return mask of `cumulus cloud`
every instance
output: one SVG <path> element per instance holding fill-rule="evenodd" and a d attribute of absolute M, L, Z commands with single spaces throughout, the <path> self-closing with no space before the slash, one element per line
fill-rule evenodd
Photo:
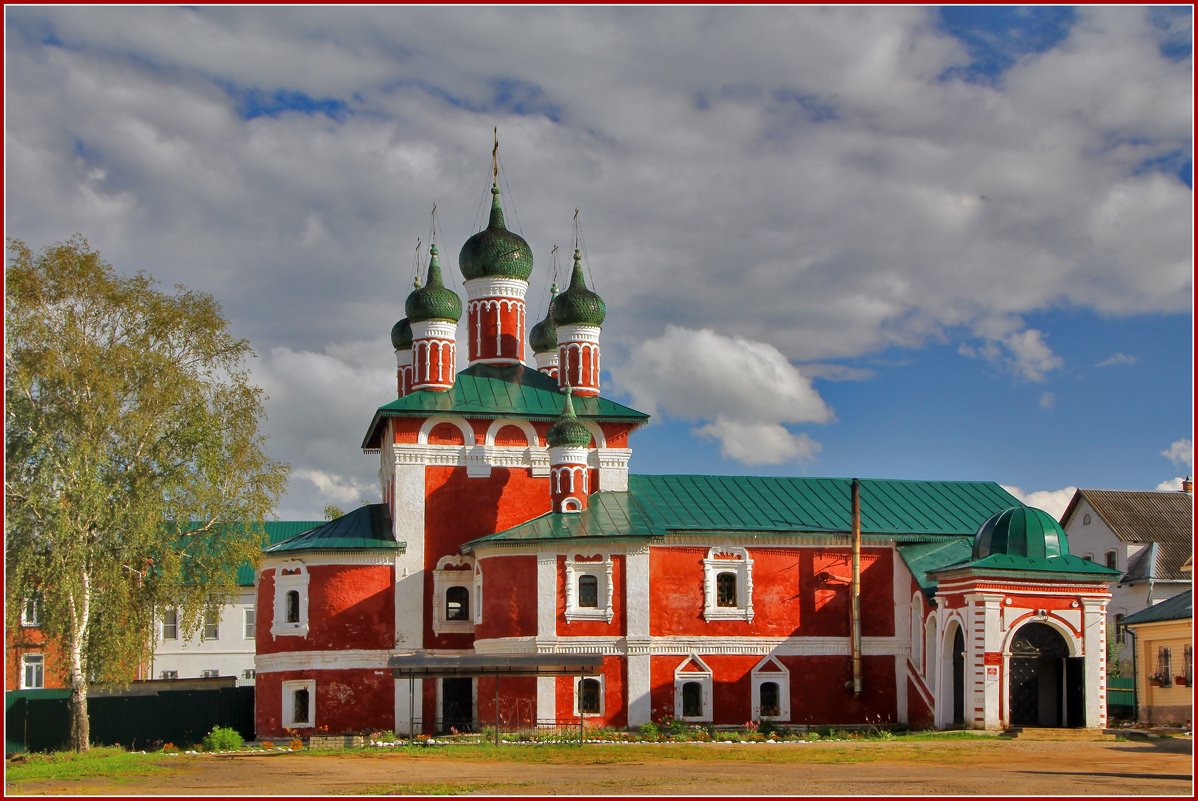
<path fill-rule="evenodd" d="M 1125 365 L 1131 365 L 1138 362 L 1138 358 L 1133 355 L 1125 354 L 1121 352 L 1117 352 L 1112 354 L 1100 362 L 1095 366 L 1102 367 Z"/>
<path fill-rule="evenodd" d="M 1056 399 L 1054 393 L 1050 392 L 1044 392 L 1039 399 L 1039 404 L 1042 408 L 1050 410 L 1055 408 Z"/>
<path fill-rule="evenodd" d="M 1063 360 L 1053 352 L 1044 339 L 1044 333 L 1035 329 L 1026 329 L 986 340 L 976 348 L 968 343 L 961 343 L 957 349 L 960 354 L 969 357 L 980 357 L 1029 382 L 1043 382 L 1047 373 L 1062 366 Z"/>
<path fill-rule="evenodd" d="M 1077 489 L 1074 485 L 1055 490 L 1041 490 L 1026 492 L 1017 486 L 1001 485 L 1005 490 L 1025 504 L 1041 509 L 1047 512 L 1059 521 Z"/>
<path fill-rule="evenodd" d="M 1176 465 L 1181 466 L 1191 466 L 1193 462 L 1193 444 L 1191 439 L 1187 438 L 1183 438 L 1175 441 L 1165 450 L 1161 451 L 1161 455 L 1168 459 Z"/>
<path fill-rule="evenodd" d="M 1155 491 L 1181 491 L 1184 478 L 1180 476 L 1177 476 L 1173 478 L 1162 482 L 1155 487 Z"/>
<path fill-rule="evenodd" d="M 828 423 L 834 414 L 802 373 L 774 346 L 705 329 L 694 330 L 670 325 L 662 335 L 637 345 L 626 363 L 612 372 L 621 389 L 629 393 L 636 407 L 680 419 L 707 422 L 696 428 L 696 433 L 719 440 L 724 456 L 749 464 L 772 464 L 813 457 L 820 447 L 806 435 L 791 432 L 785 424 Z"/>

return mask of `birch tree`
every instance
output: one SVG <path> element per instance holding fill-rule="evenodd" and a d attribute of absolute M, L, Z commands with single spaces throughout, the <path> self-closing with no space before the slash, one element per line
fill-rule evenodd
<path fill-rule="evenodd" d="M 258 425 L 263 415 L 262 392 L 250 382 L 245 362 L 254 355 L 246 341 L 232 336 L 213 296 L 179 287 L 163 293 L 148 275 L 121 276 L 78 236 L 35 253 L 21 241 L 8 241 L 5 358 L 7 620 L 13 625 L 26 598 L 38 598 L 43 631 L 62 646 L 71 696 L 71 748 L 88 750 L 87 683 L 129 681 L 148 660 L 154 644 L 156 610 L 177 606 L 184 635 L 196 632 L 204 616 L 236 593 L 236 570 L 241 562 L 257 563 L 265 537 L 260 523 L 272 510 L 285 485 L 288 467 L 268 457 Z"/>

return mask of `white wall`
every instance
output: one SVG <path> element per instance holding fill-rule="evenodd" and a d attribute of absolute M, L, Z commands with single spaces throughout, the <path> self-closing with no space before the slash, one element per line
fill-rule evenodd
<path fill-rule="evenodd" d="M 218 629 L 218 636 L 215 640 L 202 637 L 202 631 L 189 639 L 184 639 L 180 630 L 177 640 L 163 639 L 162 612 L 157 615 L 156 648 L 146 678 L 160 679 L 163 671 L 177 671 L 177 678 L 199 678 L 204 670 L 216 669 L 222 677 L 236 677 L 239 685 L 253 685 L 254 679 L 244 677 L 244 671 L 254 669 L 255 640 L 252 634 L 246 638 L 244 626 L 245 610 L 255 608 L 256 587 L 245 587 L 236 601 L 221 608 Z"/>

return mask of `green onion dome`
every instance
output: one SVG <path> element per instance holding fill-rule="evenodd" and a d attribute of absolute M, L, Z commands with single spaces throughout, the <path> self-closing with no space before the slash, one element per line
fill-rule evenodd
<path fill-rule="evenodd" d="M 569 447 L 584 448 L 588 447 L 593 436 L 587 426 L 577 419 L 574 412 L 572 402 L 572 389 L 567 385 L 565 401 L 561 417 L 549 429 L 546 437 L 549 447 Z"/>
<path fill-rule="evenodd" d="M 526 241 L 518 235 L 506 229 L 497 185 L 492 186 L 493 201 L 488 227 L 470 237 L 462 246 L 459 256 L 460 271 L 466 280 L 489 277 L 513 278 L 527 281 L 533 266 L 532 252 Z"/>
<path fill-rule="evenodd" d="M 556 283 L 551 286 L 549 308 L 545 318 L 533 326 L 529 333 L 529 342 L 534 354 L 553 352 L 557 349 L 557 342 L 556 327 L 552 318 L 552 306 L 558 290 Z"/>
<path fill-rule="evenodd" d="M 557 326 L 579 324 L 600 327 L 606 316 L 606 305 L 598 294 L 586 288 L 581 262 L 581 252 L 576 248 L 574 256 L 574 265 L 570 284 L 566 291 L 556 297 L 552 305 L 552 319 Z"/>
<path fill-rule="evenodd" d="M 1066 534 L 1054 518 L 1046 512 L 1035 507 L 1017 506 L 998 512 L 984 522 L 975 536 L 973 548 L 973 559 L 979 559 L 996 554 L 1043 559 L 1070 555 Z"/>
<path fill-rule="evenodd" d="M 395 350 L 404 350 L 411 349 L 413 340 L 413 336 L 411 326 L 408 318 L 403 318 L 394 325 L 391 331 L 391 342 Z"/>
<path fill-rule="evenodd" d="M 435 244 L 430 246 L 430 261 L 428 271 L 428 279 L 424 286 L 417 289 L 410 294 L 406 302 L 406 313 L 410 322 L 423 322 L 441 320 L 457 323 L 462 313 L 462 302 L 457 294 L 443 285 L 439 263 L 437 256 L 438 252 Z"/>

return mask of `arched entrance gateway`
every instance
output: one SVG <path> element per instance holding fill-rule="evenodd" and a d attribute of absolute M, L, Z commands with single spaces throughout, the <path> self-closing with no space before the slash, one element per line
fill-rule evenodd
<path fill-rule="evenodd" d="M 1103 622 L 1110 594 L 1106 583 L 1117 578 L 1118 572 L 1070 554 L 1066 535 L 1051 515 L 1033 507 L 1013 507 L 989 517 L 976 534 L 968 558 L 927 572 L 936 582 L 935 604 L 950 613 L 940 618 L 945 626 L 938 686 L 935 692 L 937 726 L 997 729 L 1005 727 L 1101 727 L 1106 724 Z"/>
<path fill-rule="evenodd" d="M 1065 638 L 1052 627 L 1043 623 L 1033 622 L 1020 627 L 1011 641 L 1009 668 L 1009 699 L 1010 721 L 1013 726 L 1074 727 L 1085 725 L 1083 658 L 1070 656 L 1070 650 Z"/>

